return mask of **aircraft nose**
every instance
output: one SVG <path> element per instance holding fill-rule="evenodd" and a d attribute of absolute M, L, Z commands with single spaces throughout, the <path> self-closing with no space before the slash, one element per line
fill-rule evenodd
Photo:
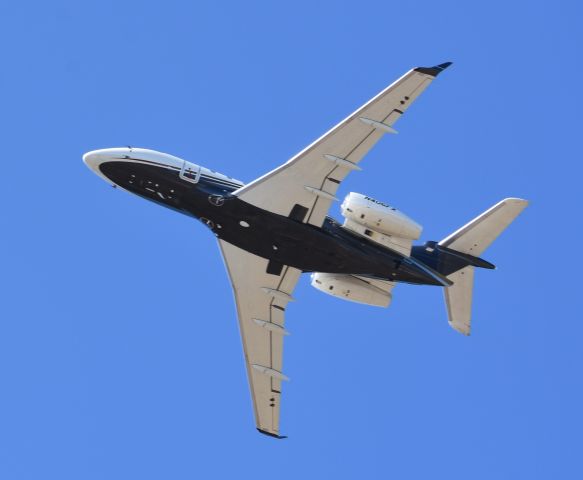
<path fill-rule="evenodd" d="M 132 151 L 128 148 L 108 148 L 104 149 L 95 150 L 85 153 L 82 158 L 85 164 L 96 173 L 100 174 L 99 166 L 104 163 L 110 161 L 114 161 L 121 158 L 126 158 Z"/>
<path fill-rule="evenodd" d="M 97 171 L 99 166 L 103 160 L 102 156 L 99 150 L 94 150 L 96 151 L 91 151 L 84 154 L 82 158 L 84 163 L 92 170 Z"/>
<path fill-rule="evenodd" d="M 103 163 L 125 158 L 131 153 L 129 148 L 111 148 L 105 149 L 95 150 L 85 153 L 82 158 L 87 167 L 100 177 L 109 183 L 112 182 L 101 172 L 100 167 Z"/>

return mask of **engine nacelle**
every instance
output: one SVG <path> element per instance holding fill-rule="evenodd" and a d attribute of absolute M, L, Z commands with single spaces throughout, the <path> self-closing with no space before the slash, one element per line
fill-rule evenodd
<path fill-rule="evenodd" d="M 325 293 L 341 299 L 364 304 L 383 307 L 388 307 L 392 299 L 391 291 L 394 285 L 393 282 L 361 278 L 353 275 L 323 273 L 317 272 L 312 274 L 311 279 L 311 285 L 315 288 Z"/>
<path fill-rule="evenodd" d="M 398 251 L 408 256 L 410 253 L 412 241 L 420 238 L 422 227 L 400 211 L 384 203 L 359 193 L 351 192 L 344 200 L 341 206 L 341 212 L 345 218 L 344 227 L 385 246 Z"/>
<path fill-rule="evenodd" d="M 341 205 L 342 211 L 342 215 L 346 218 L 378 232 L 412 240 L 418 240 L 422 231 L 422 227 L 400 211 L 386 204 L 367 196 L 352 191 L 345 199 Z"/>

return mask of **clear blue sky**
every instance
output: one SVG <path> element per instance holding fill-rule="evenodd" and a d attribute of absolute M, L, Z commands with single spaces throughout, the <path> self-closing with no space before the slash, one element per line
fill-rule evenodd
<path fill-rule="evenodd" d="M 2 135 L 0 381 L 0 479 L 174 479 L 215 478 L 582 479 L 582 373 L 581 256 L 577 243 L 582 235 L 581 204 L 582 10 L 578 2 L 335 1 L 247 2 L 5 1 L 0 6 L 2 57 L 0 124 Z M 466 338 L 449 329 L 439 287 L 397 286 L 392 307 L 385 310 L 343 302 L 318 293 L 303 277 L 288 312 L 284 370 L 292 379 L 283 392 L 282 431 L 291 438 L 279 442 L 255 432 L 231 290 L 214 238 L 200 223 L 109 187 L 82 164 L 81 155 L 91 149 L 128 145 L 159 149 L 248 182 L 286 160 L 411 67 L 454 61 L 398 124 L 399 135 L 384 139 L 342 186 L 340 195 L 356 190 L 395 205 L 425 226 L 423 240 L 438 240 L 503 197 L 519 196 L 532 200 L 529 208 L 484 256 L 500 268 L 477 273 L 472 337 Z"/>

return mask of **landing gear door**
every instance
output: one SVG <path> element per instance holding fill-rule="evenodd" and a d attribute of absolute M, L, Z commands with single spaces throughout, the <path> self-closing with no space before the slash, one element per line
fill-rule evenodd
<path fill-rule="evenodd" d="M 184 180 L 194 184 L 198 183 L 200 178 L 201 172 L 201 167 L 186 161 L 184 161 L 180 172 L 179 177 Z"/>

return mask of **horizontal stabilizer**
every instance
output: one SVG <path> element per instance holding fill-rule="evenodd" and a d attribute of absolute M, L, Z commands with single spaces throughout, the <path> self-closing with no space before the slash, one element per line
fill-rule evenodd
<path fill-rule="evenodd" d="M 451 286 L 444 288 L 444 292 L 449 324 L 457 331 L 466 335 L 470 334 L 474 276 L 474 266 L 485 266 L 492 265 L 478 258 L 524 209 L 529 204 L 526 200 L 515 198 L 507 198 L 498 203 L 438 243 L 442 247 L 446 247 L 452 254 L 456 252 L 472 256 L 473 260 L 470 264 L 447 276 L 447 279 L 453 282 Z"/>
<path fill-rule="evenodd" d="M 465 335 L 470 335 L 471 314 L 473 294 L 474 270 L 474 266 L 468 266 L 450 275 L 448 278 L 455 283 L 451 286 L 444 289 L 444 293 L 449 323 L 452 328 Z"/>
<path fill-rule="evenodd" d="M 528 201 L 516 198 L 507 198 L 498 203 L 459 229 L 439 242 L 439 245 L 444 246 L 457 251 L 479 257 L 522 211 L 528 205 Z"/>

